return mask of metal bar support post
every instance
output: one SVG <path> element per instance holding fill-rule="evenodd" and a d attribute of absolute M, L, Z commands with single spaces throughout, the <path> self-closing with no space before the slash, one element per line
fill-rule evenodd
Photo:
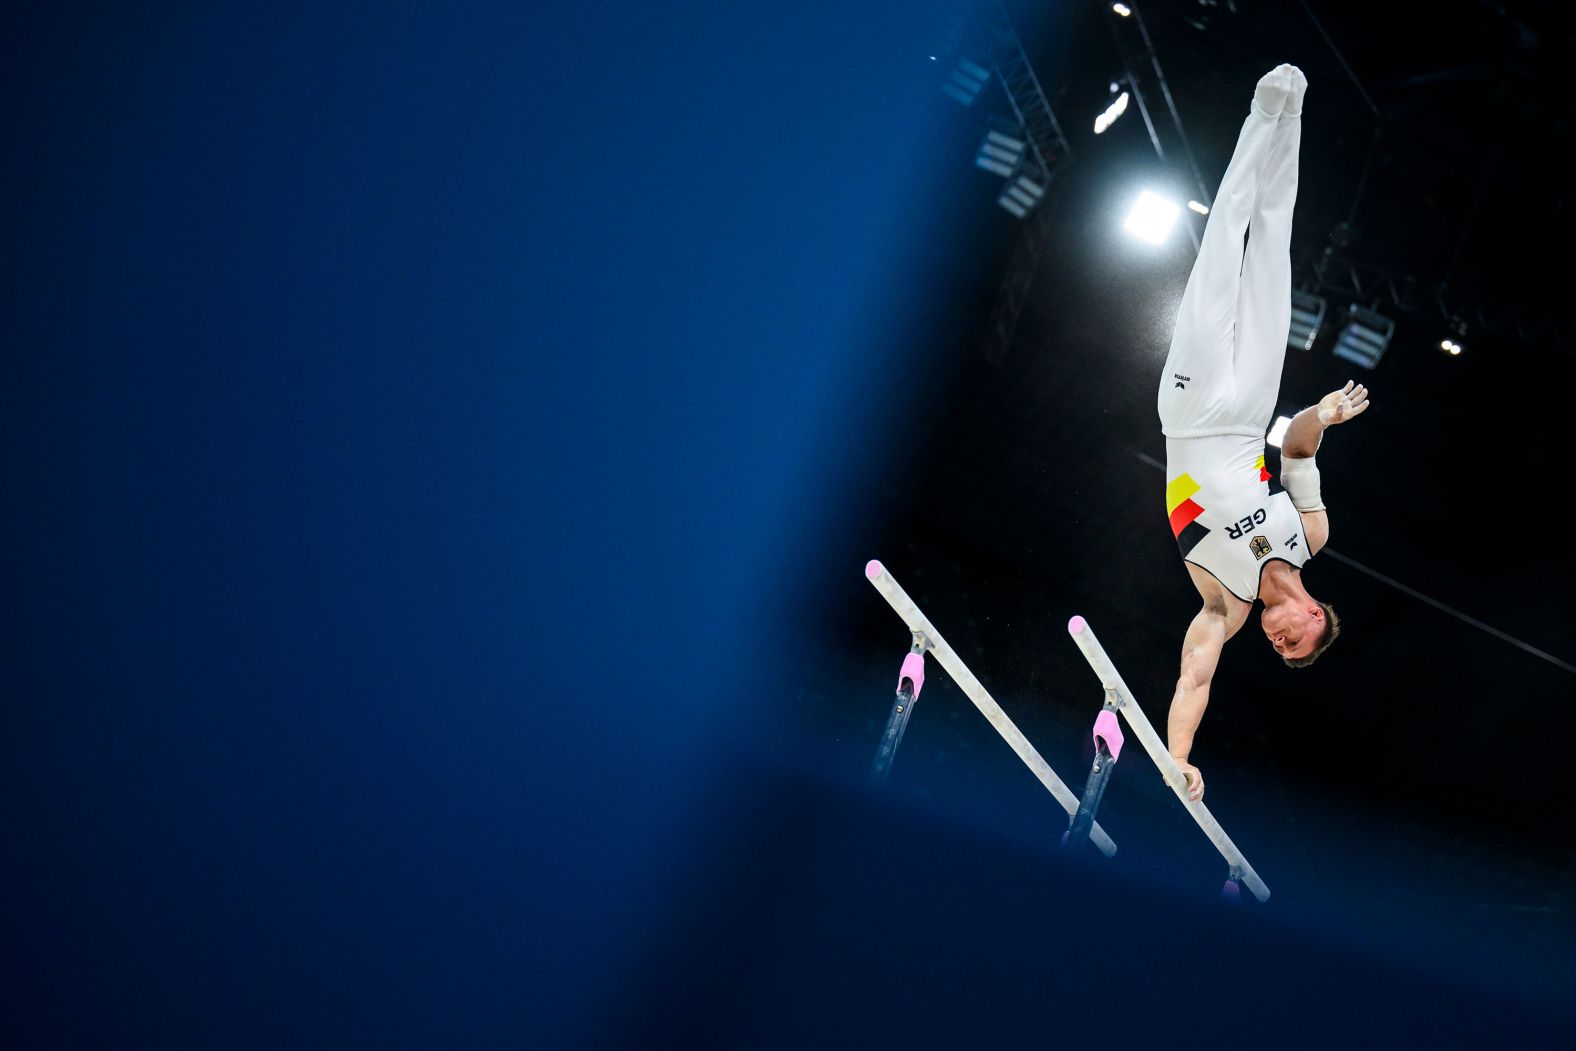
<path fill-rule="evenodd" d="M 905 623 L 916 638 L 922 636 L 930 653 L 1048 791 L 1070 818 L 1077 813 L 1079 801 L 1012 721 L 880 562 L 872 559 L 865 568 L 867 578 Z M 1116 845 L 1096 822 L 1091 828 L 1090 839 L 1107 857 L 1115 853 Z"/>

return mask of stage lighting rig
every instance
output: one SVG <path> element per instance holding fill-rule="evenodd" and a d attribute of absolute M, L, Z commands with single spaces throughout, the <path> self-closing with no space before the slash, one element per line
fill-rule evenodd
<path fill-rule="evenodd" d="M 1007 185 L 997 199 L 998 205 L 1021 220 L 1039 203 L 1045 191 L 1045 185 L 1026 172 L 1020 171 Z"/>
<path fill-rule="evenodd" d="M 1388 347 L 1396 329 L 1394 321 L 1368 309 L 1353 304 L 1349 307 L 1347 322 L 1338 339 L 1333 353 L 1338 357 L 1368 369 L 1375 368 Z"/>
<path fill-rule="evenodd" d="M 1021 130 L 1009 126 L 1003 121 L 996 121 L 981 142 L 976 158 L 976 166 L 1006 178 L 1010 177 L 1023 161 L 1027 142 Z"/>
<path fill-rule="evenodd" d="M 1322 297 L 1299 290 L 1293 290 L 1291 297 L 1291 319 L 1287 344 L 1289 349 L 1310 350 L 1314 344 L 1326 314 L 1327 304 Z"/>
<path fill-rule="evenodd" d="M 964 56 L 959 56 L 942 87 L 943 92 L 966 107 L 971 106 L 990 77 L 990 70 Z"/>

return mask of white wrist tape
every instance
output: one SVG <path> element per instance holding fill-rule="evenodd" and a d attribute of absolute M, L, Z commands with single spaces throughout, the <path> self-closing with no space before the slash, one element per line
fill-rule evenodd
<path fill-rule="evenodd" d="M 1294 458 L 1282 456 L 1281 482 L 1296 508 L 1300 511 L 1310 512 L 1324 510 L 1320 490 L 1320 476 L 1314 457 Z"/>

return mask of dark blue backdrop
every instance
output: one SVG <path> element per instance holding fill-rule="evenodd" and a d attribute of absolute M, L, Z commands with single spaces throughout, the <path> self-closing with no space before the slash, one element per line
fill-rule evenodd
<path fill-rule="evenodd" d="M 716 848 L 673 838 L 715 788 L 715 762 L 756 733 L 740 708 L 781 628 L 755 612 L 806 555 L 807 524 L 873 449 L 858 407 L 895 347 L 890 296 L 927 155 L 939 5 L 752 5 L 276 5 L 265 11 L 58 5 L 32 10 L 7 35 L 6 390 L 8 580 L 4 792 L 13 1018 L 27 1034 L 422 1040 L 567 1032 L 610 996 L 630 918 L 649 908 L 673 858 Z"/>

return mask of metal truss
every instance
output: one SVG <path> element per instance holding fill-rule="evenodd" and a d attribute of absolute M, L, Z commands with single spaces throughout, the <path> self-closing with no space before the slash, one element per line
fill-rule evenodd
<path fill-rule="evenodd" d="M 1043 256 L 1050 241 L 1051 216 L 1054 202 L 1045 201 L 1028 214 L 1011 256 L 981 342 L 981 353 L 988 362 L 999 365 L 1004 360 L 1030 293 Z"/>
<path fill-rule="evenodd" d="M 992 65 L 1004 89 L 1015 116 L 1027 134 L 1033 152 L 1043 174 L 1048 177 L 1056 165 L 1072 152 L 1004 8 L 998 4 L 982 28 Z"/>
<path fill-rule="evenodd" d="M 1071 149 L 1005 9 L 998 4 L 982 18 L 977 37 L 1002 85 L 1009 104 L 1029 143 L 1022 169 L 1042 187 L 1049 188 L 1055 173 L 1071 159 Z M 1041 199 L 1039 205 L 1028 212 L 1011 255 L 981 343 L 981 355 L 994 364 L 1000 364 L 1006 356 L 1050 238 L 1051 199 Z"/>

